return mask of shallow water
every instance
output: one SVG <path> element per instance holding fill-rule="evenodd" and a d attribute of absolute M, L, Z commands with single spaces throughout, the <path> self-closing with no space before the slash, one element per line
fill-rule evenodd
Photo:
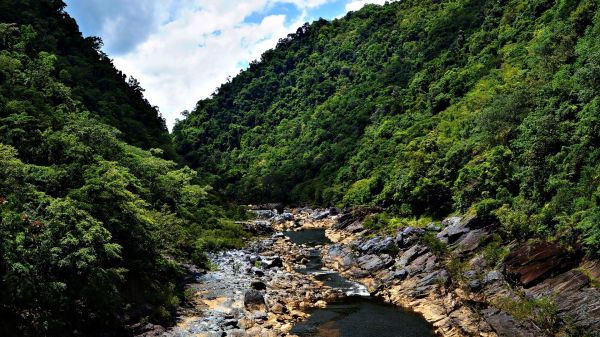
<path fill-rule="evenodd" d="M 299 245 L 304 244 L 308 246 L 313 246 L 331 243 L 331 241 L 327 238 L 323 229 L 306 229 L 308 230 L 296 231 L 286 231 L 282 233 L 289 237 L 295 243 Z"/>
<path fill-rule="evenodd" d="M 303 337 L 319 336 L 328 337 L 435 337 L 431 325 L 419 315 L 368 297 L 360 297 L 352 296 L 335 303 L 330 303 L 326 308 L 313 310 L 309 319 L 294 326 L 290 333 Z"/>
<path fill-rule="evenodd" d="M 313 310 L 309 319 L 294 326 L 290 333 L 303 337 L 423 337 L 435 336 L 431 325 L 420 315 L 385 303 L 378 299 L 370 297 L 364 286 L 348 280 L 337 273 L 329 270 L 324 270 L 320 254 L 317 249 L 312 249 L 309 261 L 304 268 L 297 271 L 312 274 L 327 285 L 333 288 L 341 289 L 348 295 L 363 295 L 361 296 L 347 296 L 334 303 L 329 303 L 326 308 Z M 284 232 L 294 243 L 314 246 L 331 243 L 326 237 L 324 230 L 315 229 L 295 232 L 291 231 Z"/>

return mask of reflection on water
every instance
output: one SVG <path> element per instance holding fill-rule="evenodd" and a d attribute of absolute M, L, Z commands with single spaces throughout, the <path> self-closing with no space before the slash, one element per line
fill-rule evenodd
<path fill-rule="evenodd" d="M 290 332 L 302 337 L 311 337 L 315 336 L 324 337 L 334 336 L 339 337 L 435 337 L 431 325 L 419 315 L 376 300 L 364 297 L 346 297 L 339 302 L 331 303 L 324 309 L 317 309 L 311 312 L 311 316 L 307 321 L 299 323 Z"/>
<path fill-rule="evenodd" d="M 308 229 L 300 231 L 286 231 L 282 233 L 287 236 L 295 243 L 299 245 L 304 244 L 309 246 L 313 246 L 331 243 L 331 241 L 327 238 L 323 229 Z"/>
<path fill-rule="evenodd" d="M 401 309 L 370 297 L 366 287 L 346 279 L 334 271 L 324 270 L 322 260 L 318 249 L 311 249 L 311 254 L 305 267 L 296 271 L 311 274 L 328 286 L 343 290 L 348 296 L 334 303 L 329 303 L 326 308 L 313 310 L 309 319 L 294 326 L 290 333 L 303 337 L 435 337 L 431 325 L 416 313 Z M 312 246 L 330 243 L 322 229 L 314 229 L 295 232 L 291 231 L 284 232 L 294 243 Z"/>

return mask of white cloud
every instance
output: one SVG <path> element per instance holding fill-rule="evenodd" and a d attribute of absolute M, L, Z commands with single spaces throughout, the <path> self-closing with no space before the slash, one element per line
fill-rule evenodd
<path fill-rule="evenodd" d="M 362 8 L 364 5 L 369 4 L 374 4 L 383 5 L 386 1 L 390 1 L 388 0 L 356 0 L 349 3 L 347 3 L 345 7 L 346 11 L 356 11 Z"/>
<path fill-rule="evenodd" d="M 384 0 L 357 0 L 349 2 L 337 0 L 252 0 L 238 1 L 216 0 L 92 0 L 86 1 L 68 0 L 72 13 L 81 22 L 86 34 L 99 35 L 104 39 L 108 53 L 113 55 L 115 65 L 125 73 L 138 79 L 145 90 L 145 97 L 154 105 L 158 105 L 170 128 L 183 110 L 192 110 L 197 101 L 207 97 L 230 76 L 235 76 L 243 66 L 256 59 L 266 50 L 274 47 L 279 39 L 292 32 L 309 19 L 309 12 L 319 15 L 320 6 L 328 3 L 346 10 L 357 10 L 367 3 L 383 4 Z M 277 9 L 287 4 L 287 8 L 295 6 L 297 10 L 284 11 Z M 243 21 L 252 14 L 254 18 L 248 22 Z"/>
<path fill-rule="evenodd" d="M 178 8 L 175 15 L 132 51 L 114 58 L 115 65 L 125 73 L 137 78 L 146 90 L 145 95 L 150 102 L 160 108 L 170 128 L 183 110 L 193 108 L 198 100 L 209 96 L 218 86 L 226 81 L 228 76 L 235 76 L 240 70 L 242 65 L 259 58 L 264 51 L 275 46 L 279 39 L 296 30 L 306 20 L 306 14 L 301 15 L 290 24 L 286 24 L 286 17 L 282 15 L 271 15 L 264 17 L 260 23 L 244 23 L 244 19 L 250 14 L 264 10 L 274 2 L 267 0 L 253 0 L 241 2 L 204 0 L 196 0 L 194 5 Z M 288 0 L 287 3 L 295 3 L 305 14 L 307 9 L 323 4 L 326 0 Z"/>

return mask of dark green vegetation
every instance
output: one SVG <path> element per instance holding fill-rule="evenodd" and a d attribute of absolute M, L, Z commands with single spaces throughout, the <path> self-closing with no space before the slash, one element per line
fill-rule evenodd
<path fill-rule="evenodd" d="M 180 262 L 193 262 L 201 266 L 205 261 L 204 250 L 239 245 L 243 236 L 239 227 L 226 219 L 244 215 L 232 209 L 214 206 L 220 203 L 205 185 L 199 185 L 194 171 L 161 158 L 170 147 L 162 119 L 143 97 L 139 85 L 124 78 L 98 49 L 98 41 L 82 38 L 73 20 L 64 13 L 62 1 L 10 1 L 0 0 L 0 282 L 0 336 L 86 336 L 108 332 L 119 335 L 124 324 L 146 319 L 156 322 L 167 322 L 183 297 L 179 284 L 183 272 Z M 147 144 L 157 148 L 144 150 L 129 144 Z M 120 131 L 109 125 L 119 125 Z"/>
<path fill-rule="evenodd" d="M 377 204 L 402 217 L 442 216 L 454 212 L 477 212 L 484 216 L 499 218 L 504 238 L 528 239 L 534 237 L 557 239 L 575 246 L 583 244 L 589 254 L 600 254 L 600 6 L 596 0 L 462 0 L 440 1 L 405 0 L 382 6 L 372 5 L 333 22 L 321 20 L 302 27 L 229 82 L 221 86 L 211 98 L 200 101 L 186 119 L 178 123 L 174 131 L 177 149 L 208 181 L 239 201 L 250 202 L 278 200 L 301 203 L 350 205 Z"/>

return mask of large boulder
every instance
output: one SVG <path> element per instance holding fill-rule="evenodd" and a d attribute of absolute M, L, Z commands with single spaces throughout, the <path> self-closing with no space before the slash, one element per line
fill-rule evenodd
<path fill-rule="evenodd" d="M 265 310 L 266 306 L 266 303 L 263 295 L 260 291 L 253 289 L 251 289 L 246 292 L 244 296 L 244 306 L 249 310 Z"/>
<path fill-rule="evenodd" d="M 384 237 L 386 238 L 378 237 L 373 238 L 369 239 L 365 242 L 360 243 L 355 246 L 361 253 L 366 254 L 372 254 L 393 253 L 397 252 L 398 249 L 394 241 L 394 238 L 390 237 Z"/>
<path fill-rule="evenodd" d="M 520 324 L 511 316 L 505 312 L 497 309 L 490 308 L 483 310 L 484 319 L 489 324 L 499 337 L 528 337 L 545 336 L 541 331 L 532 332 L 532 327 L 524 327 Z"/>
<path fill-rule="evenodd" d="M 360 268 L 370 273 L 373 273 L 381 269 L 388 267 L 393 260 L 389 255 L 384 254 L 380 256 L 376 255 L 365 255 L 358 258 L 357 262 Z"/>
<path fill-rule="evenodd" d="M 504 260 L 504 272 L 507 280 L 527 288 L 539 283 L 545 279 L 561 273 L 570 269 L 578 264 L 578 254 L 569 251 L 557 244 L 545 241 L 533 243 L 525 243 L 515 247 Z"/>
<path fill-rule="evenodd" d="M 538 298 L 543 296 L 547 297 L 551 297 L 560 317 L 573 323 L 583 328 L 595 331 L 600 331 L 600 289 L 590 285 L 590 281 L 587 275 L 579 270 L 571 270 L 554 277 L 546 280 L 526 290 L 526 296 Z"/>

